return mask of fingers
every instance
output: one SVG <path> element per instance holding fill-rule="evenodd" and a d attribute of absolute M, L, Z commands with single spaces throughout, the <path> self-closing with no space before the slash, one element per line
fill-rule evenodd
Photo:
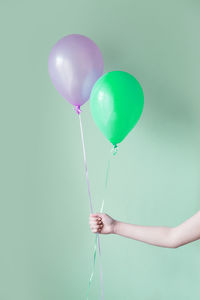
<path fill-rule="evenodd" d="M 104 225 L 102 219 L 102 215 L 104 214 L 96 213 L 94 214 L 90 214 L 89 221 L 90 227 L 93 233 L 100 232 L 101 232 L 102 229 Z"/>
<path fill-rule="evenodd" d="M 90 216 L 95 217 L 97 217 L 101 215 L 101 213 L 90 213 Z"/>
<path fill-rule="evenodd" d="M 102 217 L 97 216 L 97 217 L 90 216 L 89 219 L 89 223 L 95 223 L 100 224 L 102 221 Z"/>
<path fill-rule="evenodd" d="M 100 217 L 100 218 L 105 214 L 101 213 L 90 213 L 90 217 Z"/>
<path fill-rule="evenodd" d="M 90 218 L 89 220 L 89 224 L 92 224 L 90 225 L 95 224 L 99 224 L 99 225 L 103 223 L 102 219 L 100 218 Z"/>
<path fill-rule="evenodd" d="M 89 221 L 90 227 L 92 231 L 93 232 L 100 232 L 104 225 L 102 221 L 93 221 L 95 222 L 90 221 L 90 223 Z"/>
<path fill-rule="evenodd" d="M 89 227 L 91 227 L 91 230 L 95 230 L 102 229 L 103 228 L 103 224 L 99 225 L 95 225 Z"/>
<path fill-rule="evenodd" d="M 90 219 L 89 224 L 99 224 L 99 225 L 103 223 L 102 220 L 97 220 L 99 219 L 95 220 L 91 220 Z"/>
<path fill-rule="evenodd" d="M 97 220 L 95 219 L 102 220 L 102 215 L 104 214 L 90 214 L 90 215 L 89 219 L 92 220 Z"/>
<path fill-rule="evenodd" d="M 98 218 L 95 219 L 91 218 L 89 220 L 90 225 L 91 224 L 101 224 L 102 223 L 102 219 Z"/>
<path fill-rule="evenodd" d="M 98 225 L 95 226 L 91 226 L 91 230 L 93 233 L 100 232 L 101 232 L 102 228 L 103 228 L 103 224 L 101 225 L 96 226 Z"/>

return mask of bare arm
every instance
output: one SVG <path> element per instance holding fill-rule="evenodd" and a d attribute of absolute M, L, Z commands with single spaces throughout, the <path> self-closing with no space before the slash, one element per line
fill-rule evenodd
<path fill-rule="evenodd" d="M 98 232 L 104 234 L 108 234 L 110 233 L 115 234 L 136 240 L 153 245 L 161 247 L 176 248 L 199 239 L 200 239 L 200 211 L 179 225 L 175 227 L 146 226 L 131 224 L 115 220 L 108 215 L 102 213 L 90 214 L 90 226 L 93 233 Z"/>

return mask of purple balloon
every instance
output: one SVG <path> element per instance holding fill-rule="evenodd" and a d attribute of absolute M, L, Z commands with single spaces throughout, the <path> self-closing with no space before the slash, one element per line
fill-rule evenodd
<path fill-rule="evenodd" d="M 90 39 L 82 35 L 77 34 L 73 34 L 64 37 L 57 42 L 52 49 L 49 56 L 48 63 L 48 69 L 50 77 L 54 85 L 60 94 L 69 102 L 73 105 L 77 106 L 81 106 L 89 99 L 92 88 L 94 84 L 97 80 L 103 73 L 103 69 L 104 67 L 102 55 L 99 49 L 95 43 Z"/>

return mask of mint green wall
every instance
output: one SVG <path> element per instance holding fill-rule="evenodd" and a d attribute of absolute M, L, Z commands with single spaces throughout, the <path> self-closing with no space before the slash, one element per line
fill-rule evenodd
<path fill-rule="evenodd" d="M 200 209 L 200 141 L 199 137 L 200 121 L 200 91 L 199 87 L 200 67 L 200 3 L 196 1 L 143 1 L 92 0 L 20 1 L 1 1 L 0 18 L 1 44 L 0 63 L 1 83 L 0 93 L 1 105 L 1 192 L 0 227 L 1 235 L 0 258 L 0 300 L 84 300 L 91 271 L 94 237 L 89 228 L 89 203 L 85 178 L 78 120 L 70 105 L 57 93 L 48 76 L 47 61 L 50 50 L 57 40 L 67 34 L 80 33 L 89 37 L 97 43 L 103 54 L 106 72 L 112 70 L 124 70 L 134 75 L 142 85 L 145 97 L 144 113 L 137 126 L 120 145 L 119 153 L 112 162 L 109 184 L 104 211 L 119 220 L 136 224 L 176 226 Z M 179 300 L 198 299 L 200 295 L 200 241 L 175 249 L 167 249 L 155 247 L 117 236 L 101 236 L 105 299 L 128 300 L 134 299 L 147 300 Z M 107 160 L 111 146 L 93 123 L 87 103 L 83 108 L 82 116 L 84 125 L 89 170 L 95 211 L 100 209 Z M 90 299 L 100 299 L 99 257 L 97 257 L 95 276 L 91 289 Z"/>

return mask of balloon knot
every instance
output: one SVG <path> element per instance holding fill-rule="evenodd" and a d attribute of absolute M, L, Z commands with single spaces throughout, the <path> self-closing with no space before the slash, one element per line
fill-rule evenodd
<path fill-rule="evenodd" d="M 74 111 L 77 111 L 75 112 L 79 115 L 82 110 L 80 109 L 80 105 L 76 105 L 75 107 L 74 105 L 74 109 L 73 107 Z"/>
<path fill-rule="evenodd" d="M 113 145 L 113 147 L 112 151 L 113 155 L 116 155 L 118 151 L 118 146 L 117 145 Z"/>

